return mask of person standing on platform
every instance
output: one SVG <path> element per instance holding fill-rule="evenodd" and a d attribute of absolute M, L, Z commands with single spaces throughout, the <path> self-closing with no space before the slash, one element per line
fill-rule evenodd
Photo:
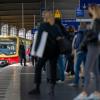
<path fill-rule="evenodd" d="M 99 6 L 95 4 L 91 4 L 88 9 L 90 17 L 92 17 L 93 21 L 91 29 L 87 34 L 86 38 L 84 40 L 82 45 L 81 46 L 83 49 L 84 45 L 88 44 L 87 45 L 88 49 L 86 61 L 85 70 L 85 77 L 84 88 L 81 94 L 80 94 L 75 98 L 73 99 L 76 100 L 100 100 L 100 72 L 99 68 L 100 68 L 99 64 L 100 62 L 99 63 L 100 49 L 100 37 L 99 39 L 100 33 L 100 8 Z M 91 74 L 89 73 L 93 72 L 95 79 L 94 77 L 95 83 L 95 85 L 93 93 L 91 93 L 91 88 L 94 88 L 92 87 L 94 86 L 91 87 Z"/>
<path fill-rule="evenodd" d="M 65 72 L 64 74 L 65 70 L 65 55 L 66 53 L 62 54 L 60 54 L 58 58 L 58 80 L 59 80 L 63 82 L 65 79 Z M 55 18 L 55 24 L 59 26 L 57 27 L 59 27 L 64 38 L 68 40 L 69 36 L 67 33 L 67 32 L 64 26 L 62 25 L 61 20 L 60 18 Z M 66 40 L 66 42 L 67 42 L 67 41 Z M 69 48 L 70 48 L 70 47 L 69 46 Z M 58 82 L 59 82 L 60 81 L 58 81 Z"/>
<path fill-rule="evenodd" d="M 35 45 L 32 51 L 34 55 L 38 57 L 38 61 L 35 67 L 35 76 L 34 80 L 35 84 L 35 88 L 28 93 L 31 95 L 33 94 L 34 95 L 40 94 L 40 89 L 41 79 L 41 75 L 42 69 L 46 62 L 49 61 L 50 63 L 50 76 L 51 74 L 50 78 L 51 76 L 50 83 L 50 87 L 49 94 L 54 94 L 54 90 L 56 83 L 56 73 L 57 69 L 56 71 L 57 65 L 57 59 L 59 55 L 59 50 L 58 52 L 56 41 L 57 37 L 61 36 L 61 32 L 59 28 L 55 25 L 55 20 L 53 15 L 51 11 L 47 11 L 49 12 L 46 12 L 46 22 L 41 24 L 38 30 L 38 33 L 36 43 L 33 45 Z M 45 38 L 44 36 L 45 34 Z M 39 51 L 40 49 L 40 53 Z M 42 52 L 42 56 L 41 54 Z"/>
<path fill-rule="evenodd" d="M 22 66 L 24 61 L 24 66 L 26 66 L 26 53 L 24 43 L 21 41 L 19 48 L 19 55 L 20 59 L 20 63 Z"/>
<path fill-rule="evenodd" d="M 79 86 L 79 79 L 80 77 L 79 78 L 80 70 L 82 68 L 80 68 L 83 61 L 84 67 L 85 65 L 87 51 L 87 47 L 86 47 L 82 49 L 81 50 L 80 46 L 86 34 L 87 30 L 87 24 L 85 22 L 81 22 L 80 25 L 79 30 L 75 36 L 75 41 L 74 39 L 73 47 L 76 51 L 76 59 L 74 67 L 75 75 L 75 79 L 73 83 L 69 84 L 70 86 L 77 87 Z"/>
<path fill-rule="evenodd" d="M 67 52 L 65 56 L 66 60 L 66 69 L 67 75 L 71 75 L 72 78 L 74 75 L 74 57 L 72 47 L 71 50 L 68 52 Z M 69 26 L 67 30 L 67 32 L 68 40 L 70 41 L 71 47 L 72 45 L 73 39 L 75 34 L 74 30 L 72 26 Z"/>
<path fill-rule="evenodd" d="M 43 18 L 41 25 L 40 23 L 40 27 L 43 23 L 48 23 L 46 21 L 48 20 L 46 20 L 48 16 L 48 10 L 44 10 L 42 13 L 42 20 Z M 32 54 L 31 55 L 32 65 L 34 68 L 38 60 L 38 58 Z M 38 31 L 37 29 L 34 33 L 34 37 L 31 45 L 31 50 L 32 48 L 33 42 L 36 40 L 38 32 Z M 45 68 L 45 65 L 44 66 Z"/>

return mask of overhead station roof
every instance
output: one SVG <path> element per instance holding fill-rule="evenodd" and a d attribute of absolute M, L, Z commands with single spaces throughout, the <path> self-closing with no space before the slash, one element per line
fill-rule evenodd
<path fill-rule="evenodd" d="M 24 3 L 24 18 L 25 28 L 31 28 L 33 27 L 34 19 L 34 15 L 36 15 L 36 21 L 39 21 L 40 19 L 40 7 L 41 3 L 40 1 L 42 0 L 0 0 L 0 23 L 7 23 L 11 25 L 14 25 L 20 28 L 22 25 L 22 3 Z"/>
<path fill-rule="evenodd" d="M 17 26 L 18 28 L 22 27 L 22 3 L 24 3 L 24 21 L 25 25 L 24 23 L 25 28 L 28 28 L 29 29 L 33 27 L 34 23 L 34 15 L 36 15 L 36 22 L 39 22 L 41 17 L 40 15 L 41 11 L 40 12 L 41 6 L 41 2 L 44 1 L 45 1 L 45 0 L 0 0 L 0 23 L 8 23 L 8 24 Z M 75 15 L 75 9 L 78 4 L 79 0 L 54 0 L 55 2 L 55 6 L 54 8 L 57 9 L 61 10 L 64 18 L 70 17 L 69 18 L 76 16 Z M 47 1 L 47 9 L 53 9 L 53 4 L 53 0 L 47 0 L 46 1 Z"/>

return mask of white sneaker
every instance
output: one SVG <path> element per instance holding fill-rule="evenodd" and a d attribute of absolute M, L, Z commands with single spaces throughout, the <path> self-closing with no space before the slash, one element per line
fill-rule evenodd
<path fill-rule="evenodd" d="M 87 96 L 84 96 L 82 93 L 80 94 L 76 97 L 72 100 L 89 100 Z"/>
<path fill-rule="evenodd" d="M 60 84 L 64 84 L 64 81 L 58 80 L 57 83 Z"/>
<path fill-rule="evenodd" d="M 79 87 L 78 84 L 73 83 L 69 83 L 71 84 L 68 84 L 68 86 L 75 87 Z"/>
<path fill-rule="evenodd" d="M 88 100 L 100 100 L 100 96 L 96 96 L 93 92 L 88 98 Z"/>

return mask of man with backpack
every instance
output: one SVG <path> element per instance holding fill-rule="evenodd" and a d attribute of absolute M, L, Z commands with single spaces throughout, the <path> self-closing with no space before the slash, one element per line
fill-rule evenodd
<path fill-rule="evenodd" d="M 74 67 L 75 74 L 75 78 L 74 83 L 70 84 L 70 86 L 77 87 L 79 86 L 79 79 L 80 67 L 83 61 L 84 67 L 85 65 L 87 50 L 87 49 L 85 46 L 82 50 L 80 47 L 81 44 L 83 40 L 85 35 L 86 35 L 86 28 L 87 26 L 85 22 L 81 22 L 80 25 L 80 26 L 79 30 L 75 36 L 74 40 L 73 47 L 76 51 L 76 59 Z"/>
<path fill-rule="evenodd" d="M 65 62 L 65 58 L 66 52 L 65 53 L 61 53 L 58 58 L 58 74 L 59 72 L 58 77 L 59 81 L 57 82 L 64 82 L 65 78 L 65 73 L 64 75 L 65 69 L 65 64 L 66 66 Z M 62 25 L 61 20 L 62 19 L 56 18 L 55 19 L 55 23 L 61 30 L 61 32 L 63 36 L 65 39 L 65 40 L 67 43 L 71 41 L 69 39 L 69 35 L 66 30 L 64 26 Z M 67 45 L 65 44 L 68 49 L 69 49 L 70 52 L 71 50 L 71 42 L 70 45 L 70 46 L 67 47 Z M 69 53 L 69 52 L 68 51 L 68 53 Z"/>

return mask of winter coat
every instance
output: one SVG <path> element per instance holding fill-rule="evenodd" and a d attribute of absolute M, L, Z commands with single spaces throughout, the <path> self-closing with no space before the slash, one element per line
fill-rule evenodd
<path fill-rule="evenodd" d="M 45 49 L 44 52 L 43 57 L 50 58 L 54 57 L 58 55 L 59 55 L 58 46 L 57 48 L 56 38 L 60 36 L 62 36 L 60 28 L 56 25 L 51 25 L 48 23 L 42 23 L 39 28 L 38 31 L 38 33 L 36 43 L 35 50 L 36 52 L 39 46 L 42 35 L 42 34 L 44 31 L 48 33 L 48 36 Z"/>

